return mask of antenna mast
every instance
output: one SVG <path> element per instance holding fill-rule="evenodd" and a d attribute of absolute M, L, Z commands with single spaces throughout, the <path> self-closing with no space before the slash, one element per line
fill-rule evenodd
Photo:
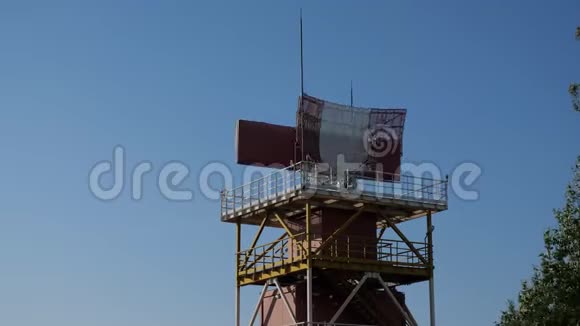
<path fill-rule="evenodd" d="M 353 104 L 353 83 L 351 79 L 350 88 L 350 105 L 351 107 L 355 106 Z"/>
<path fill-rule="evenodd" d="M 304 94 L 304 80 L 303 61 L 303 36 L 302 9 L 300 9 L 300 70 L 301 90 L 301 96 L 305 95 Z"/>

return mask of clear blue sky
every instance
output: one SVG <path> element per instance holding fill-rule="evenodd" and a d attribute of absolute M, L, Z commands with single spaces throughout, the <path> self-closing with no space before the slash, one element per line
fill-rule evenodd
<path fill-rule="evenodd" d="M 304 7 L 306 91 L 310 94 L 338 102 L 349 102 L 349 81 L 354 79 L 356 104 L 364 106 L 402 106 L 408 108 L 404 159 L 408 162 L 432 161 L 448 171 L 465 160 L 480 164 L 484 172 L 476 186 L 482 197 L 473 203 L 450 198 L 450 210 L 435 216 L 437 313 L 439 325 L 491 325 L 509 298 L 515 298 L 521 279 L 528 278 L 542 248 L 542 232 L 553 223 L 552 209 L 561 205 L 572 164 L 579 151 L 580 123 L 578 113 L 572 112 L 567 90 L 569 82 L 580 79 L 580 42 L 574 42 L 574 29 L 580 22 L 579 1 L 490 1 L 295 2 L 288 1 L 176 2 L 172 1 L 0 2 L 0 147 L 3 152 L 0 168 L 0 324 L 14 326 L 232 325 L 233 319 L 233 277 L 234 227 L 219 223 L 219 204 L 200 195 L 197 175 L 203 165 L 214 160 L 234 166 L 233 126 L 238 117 L 292 125 L 299 91 L 298 8 Z M 128 166 L 149 159 L 157 172 L 164 162 L 178 160 L 188 164 L 192 173 L 184 184 L 195 191 L 194 202 L 178 203 L 166 201 L 157 192 L 153 176 L 146 177 L 144 198 L 138 202 L 131 200 L 128 188 L 114 202 L 102 202 L 91 196 L 87 184 L 89 169 L 97 162 L 109 158 L 116 143 L 126 147 Z M 427 287 L 419 285 L 402 288 L 419 323 L 427 322 Z M 255 303 L 255 289 L 244 290 L 244 319 Z M 422 223 L 407 226 L 418 231 Z"/>

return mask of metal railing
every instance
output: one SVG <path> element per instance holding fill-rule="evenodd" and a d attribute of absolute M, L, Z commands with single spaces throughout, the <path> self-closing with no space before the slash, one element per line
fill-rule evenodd
<path fill-rule="evenodd" d="M 238 263 L 238 270 L 242 273 L 249 270 L 255 271 L 262 271 L 304 260 L 306 257 L 306 252 L 303 244 L 305 237 L 305 233 L 300 233 L 290 237 L 286 237 L 272 242 L 239 252 L 237 255 Z"/>
<path fill-rule="evenodd" d="M 326 240 L 331 242 L 317 253 L 319 257 L 332 260 L 355 261 L 355 260 L 362 261 L 366 260 L 389 263 L 393 265 L 424 265 L 421 260 L 411 249 L 406 242 L 398 240 L 380 239 L 348 235 L 341 236 L 328 240 L 328 236 L 313 235 L 312 246 L 315 252 Z M 423 256 L 425 260 L 429 261 L 429 252 L 427 243 L 419 242 L 410 242 L 417 251 Z"/>
<path fill-rule="evenodd" d="M 221 194 L 221 212 L 222 218 L 228 215 L 290 195 L 300 190 L 308 191 L 307 195 L 316 195 L 316 191 L 323 191 L 346 195 L 348 199 L 353 199 L 357 196 L 368 196 L 378 198 L 389 198 L 426 203 L 447 204 L 447 179 L 441 180 L 414 176 L 408 173 L 400 174 L 387 173 L 379 171 L 352 171 L 346 170 L 339 173 L 328 168 L 327 164 L 308 162 L 301 162 L 275 172 L 230 190 L 223 190 Z"/>
<path fill-rule="evenodd" d="M 270 200 L 275 199 L 301 189 L 303 184 L 302 179 L 304 172 L 302 168 L 304 163 L 299 163 L 274 172 L 261 178 L 252 181 L 248 183 L 230 190 L 223 190 L 221 194 L 221 210 L 222 216 L 233 213 L 243 209 L 249 208 L 252 206 L 261 204 Z"/>
<path fill-rule="evenodd" d="M 318 259 L 351 262 L 386 263 L 395 266 L 404 266 L 427 267 L 404 241 L 353 236 L 349 235 L 336 237 L 329 240 L 328 236 L 313 234 L 311 242 L 311 258 Z M 308 256 L 306 237 L 306 233 L 300 233 L 290 237 L 285 237 L 272 242 L 241 251 L 237 255 L 237 263 L 239 274 L 260 272 L 283 267 L 298 262 L 304 261 Z M 420 242 L 411 242 L 414 248 L 423 256 L 425 260 L 429 261 L 429 255 L 428 244 Z"/>

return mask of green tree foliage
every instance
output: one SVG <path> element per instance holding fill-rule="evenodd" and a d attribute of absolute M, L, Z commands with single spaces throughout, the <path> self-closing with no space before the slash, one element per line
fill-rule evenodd
<path fill-rule="evenodd" d="M 512 301 L 508 301 L 508 308 L 502 312 L 500 320 L 495 324 L 501 326 L 580 326 L 580 156 L 578 156 L 571 181 L 567 188 L 564 207 L 554 211 L 554 216 L 557 222 L 556 226 L 547 230 L 544 234 L 545 250 L 540 254 L 541 264 L 535 267 L 532 278 L 522 283 L 522 288 L 518 296 L 517 305 Z M 572 99 L 574 110 L 580 111 L 580 84 L 572 83 L 569 89 Z M 580 27 L 576 28 L 576 39 L 580 40 Z"/>
<path fill-rule="evenodd" d="M 569 88 L 569 92 L 572 97 L 572 102 L 574 110 L 579 111 L 580 113 L 580 84 L 576 83 L 571 83 Z M 577 40 L 580 40 L 580 26 L 578 27 L 577 27 L 575 35 Z"/>
<path fill-rule="evenodd" d="M 576 326 L 580 325 L 580 155 L 575 165 L 573 180 L 568 186 L 566 193 L 566 202 L 564 208 L 553 211 L 557 222 L 557 226 L 549 229 L 544 233 L 545 251 L 540 255 L 541 261 L 540 266 L 535 267 L 533 277 L 528 281 L 524 281 L 518 297 L 518 308 L 513 302 L 509 300 L 507 310 L 503 312 L 497 325 L 506 326 L 559 326 L 557 325 Z"/>
<path fill-rule="evenodd" d="M 569 92 L 572 97 L 572 104 L 575 111 L 579 111 L 580 113 L 580 84 L 575 83 L 571 83 L 569 88 Z"/>

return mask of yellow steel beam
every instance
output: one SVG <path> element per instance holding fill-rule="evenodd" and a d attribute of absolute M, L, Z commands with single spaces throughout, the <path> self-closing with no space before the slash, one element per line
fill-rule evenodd
<path fill-rule="evenodd" d="M 433 270 L 433 239 L 432 230 L 433 232 L 432 219 L 431 213 L 430 209 L 427 213 L 427 227 L 428 251 L 428 255 L 429 263 L 431 267 L 431 270 Z"/>
<path fill-rule="evenodd" d="M 298 272 L 299 271 L 307 269 L 307 264 L 303 263 L 296 263 L 296 264 L 280 266 L 267 272 L 257 272 L 254 274 L 249 275 L 240 277 L 240 285 L 246 285 L 260 283 L 266 280 Z"/>
<path fill-rule="evenodd" d="M 284 221 L 278 214 L 279 213 L 274 213 L 274 215 L 278 221 L 285 230 L 287 234 L 291 237 L 295 237 L 294 236 L 292 232 Z"/>
<path fill-rule="evenodd" d="M 358 211 L 351 216 L 347 221 L 321 244 L 317 249 L 315 253 L 316 254 L 320 252 L 332 242 L 332 240 L 344 232 L 358 217 L 362 214 L 365 209 L 364 205 L 360 207 Z"/>
<path fill-rule="evenodd" d="M 245 269 L 248 269 L 252 267 L 255 263 L 261 259 L 270 251 L 275 247 L 278 242 L 285 238 L 288 234 L 286 233 L 284 233 L 267 247 L 264 251 L 264 252 L 257 256 L 254 260 L 254 261 L 249 264 L 250 265 L 245 266 Z"/>
<path fill-rule="evenodd" d="M 429 268 L 430 273 L 429 286 L 430 318 L 430 325 L 433 326 L 435 325 L 435 305 L 434 282 L 433 247 L 433 228 L 432 221 L 431 210 L 427 210 L 427 227 L 428 249 L 428 257 L 430 265 Z"/>
<path fill-rule="evenodd" d="M 237 256 L 236 263 L 236 283 L 239 287 L 238 279 L 240 267 L 240 261 L 241 241 L 241 222 L 238 220 L 236 224 L 236 258 Z"/>
<path fill-rule="evenodd" d="M 402 240 L 406 243 L 409 248 L 425 265 L 429 265 L 429 263 L 425 258 L 415 247 L 408 239 L 399 229 L 387 216 L 383 215 L 382 217 L 383 217 L 388 226 L 392 228 Z"/>
<path fill-rule="evenodd" d="M 263 219 L 256 234 L 255 235 L 247 255 L 246 256 L 245 260 L 242 266 L 245 266 L 254 250 L 257 243 L 265 227 L 265 225 L 268 219 L 268 215 L 266 214 Z"/>
<path fill-rule="evenodd" d="M 306 216 L 306 240 L 307 244 L 306 253 L 308 260 L 308 265 L 310 266 L 311 243 L 311 207 L 309 202 L 307 202 L 305 206 Z"/>
<path fill-rule="evenodd" d="M 241 222 L 238 218 L 236 225 L 236 273 L 235 271 L 236 277 L 236 284 L 235 301 L 236 299 L 235 308 L 235 325 L 238 326 L 240 325 L 240 291 L 241 283 L 239 278 L 240 274 L 240 266 L 239 261 L 240 263 L 241 239 Z"/>
<path fill-rule="evenodd" d="M 381 231 L 380 231 L 378 236 L 377 237 L 377 241 L 381 240 L 387 228 L 387 225 L 384 224 L 381 229 Z"/>

